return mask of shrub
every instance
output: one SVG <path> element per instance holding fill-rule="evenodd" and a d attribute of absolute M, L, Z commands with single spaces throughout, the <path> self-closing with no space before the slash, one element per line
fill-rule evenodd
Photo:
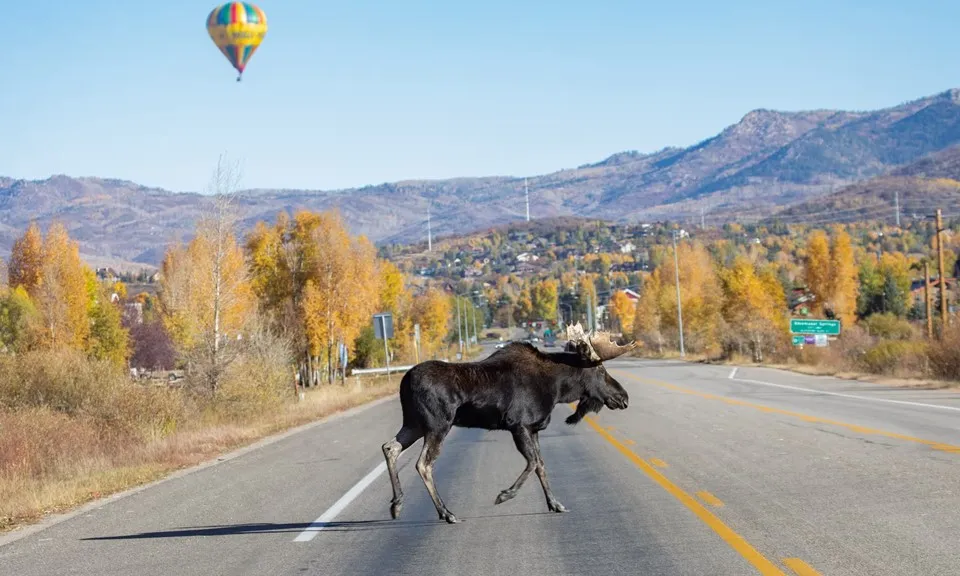
<path fill-rule="evenodd" d="M 240 347 L 239 356 L 227 369 L 213 399 L 213 409 L 217 414 L 235 419 L 252 418 L 278 410 L 286 399 L 292 399 L 294 376 L 292 365 L 292 350 L 287 341 L 274 335 L 264 327 L 258 326 L 253 328 Z"/>
<path fill-rule="evenodd" d="M 872 336 L 888 340 L 910 340 L 915 339 L 918 335 L 917 330 L 907 321 L 902 319 L 891 313 L 885 313 L 881 314 L 874 314 L 861 321 L 861 324 L 868 334 Z"/>
<path fill-rule="evenodd" d="M 900 340 L 883 340 L 868 350 L 861 358 L 861 364 L 866 371 L 874 374 L 897 375 L 916 375 L 924 372 L 926 363 L 926 345 L 922 342 L 916 342 Z"/>
<path fill-rule="evenodd" d="M 165 435 L 172 431 L 183 417 L 184 407 L 179 395 L 174 391 L 162 388 L 147 388 L 132 382 L 124 371 L 111 362 L 91 360 L 79 351 L 65 349 L 56 351 L 37 351 L 0 359 L 0 407 L 12 409 L 45 407 L 52 411 L 79 418 L 87 418 L 103 429 L 132 434 L 145 438 Z"/>
<path fill-rule="evenodd" d="M 960 327 L 955 322 L 944 330 L 942 339 L 931 343 L 929 347 L 928 354 L 930 371 L 934 376 L 942 379 L 955 381 L 960 380 Z"/>

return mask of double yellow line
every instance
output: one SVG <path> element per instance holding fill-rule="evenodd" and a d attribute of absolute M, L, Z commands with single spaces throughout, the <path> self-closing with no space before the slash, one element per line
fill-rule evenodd
<path fill-rule="evenodd" d="M 650 384 L 675 391 L 708 399 L 718 400 L 730 405 L 749 407 L 763 412 L 789 416 L 806 422 L 826 424 L 845 428 L 853 432 L 866 435 L 875 435 L 925 445 L 939 451 L 955 453 L 960 453 L 960 446 L 935 441 L 863 426 L 819 417 L 807 414 L 785 410 L 768 406 L 707 393 L 656 380 L 641 377 L 626 373 L 618 373 L 618 376 L 622 376 L 637 382 Z"/>
<path fill-rule="evenodd" d="M 787 576 L 779 568 L 759 552 L 742 537 L 685 491 L 672 482 L 652 465 L 646 462 L 607 431 L 596 423 L 594 419 L 588 416 L 584 420 L 592 428 L 626 457 L 655 482 L 689 509 L 702 521 L 721 537 L 726 543 L 758 570 L 762 576 Z M 799 572 L 803 576 L 814 576 L 816 572 L 810 572 L 806 574 Z"/>

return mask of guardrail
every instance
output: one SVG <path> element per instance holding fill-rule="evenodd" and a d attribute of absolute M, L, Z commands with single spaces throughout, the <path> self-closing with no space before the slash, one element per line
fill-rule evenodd
<path fill-rule="evenodd" d="M 351 375 L 376 374 L 386 374 L 388 370 L 387 368 L 370 368 L 366 369 L 355 369 L 351 371 Z M 414 365 L 406 365 L 402 366 L 390 366 L 389 371 L 391 373 L 400 372 L 404 372 L 412 368 Z"/>

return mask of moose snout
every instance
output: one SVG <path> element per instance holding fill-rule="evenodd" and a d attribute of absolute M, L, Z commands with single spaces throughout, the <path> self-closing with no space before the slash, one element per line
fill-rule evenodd
<path fill-rule="evenodd" d="M 624 394 L 619 394 L 610 398 L 607 403 L 607 406 L 611 409 L 626 409 L 628 406 L 628 396 L 625 392 Z"/>

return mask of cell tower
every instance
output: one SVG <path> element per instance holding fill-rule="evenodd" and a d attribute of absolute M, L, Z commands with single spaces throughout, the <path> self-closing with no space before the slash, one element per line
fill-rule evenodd
<path fill-rule="evenodd" d="M 428 251 L 432 252 L 432 238 L 431 219 L 431 215 L 430 204 L 428 201 L 428 212 L 427 216 L 428 216 L 427 222 L 428 234 Z"/>
<path fill-rule="evenodd" d="M 526 204 L 526 221 L 529 222 L 530 220 L 530 211 L 529 192 L 527 182 L 527 178 L 525 178 L 524 181 L 525 196 Z"/>

